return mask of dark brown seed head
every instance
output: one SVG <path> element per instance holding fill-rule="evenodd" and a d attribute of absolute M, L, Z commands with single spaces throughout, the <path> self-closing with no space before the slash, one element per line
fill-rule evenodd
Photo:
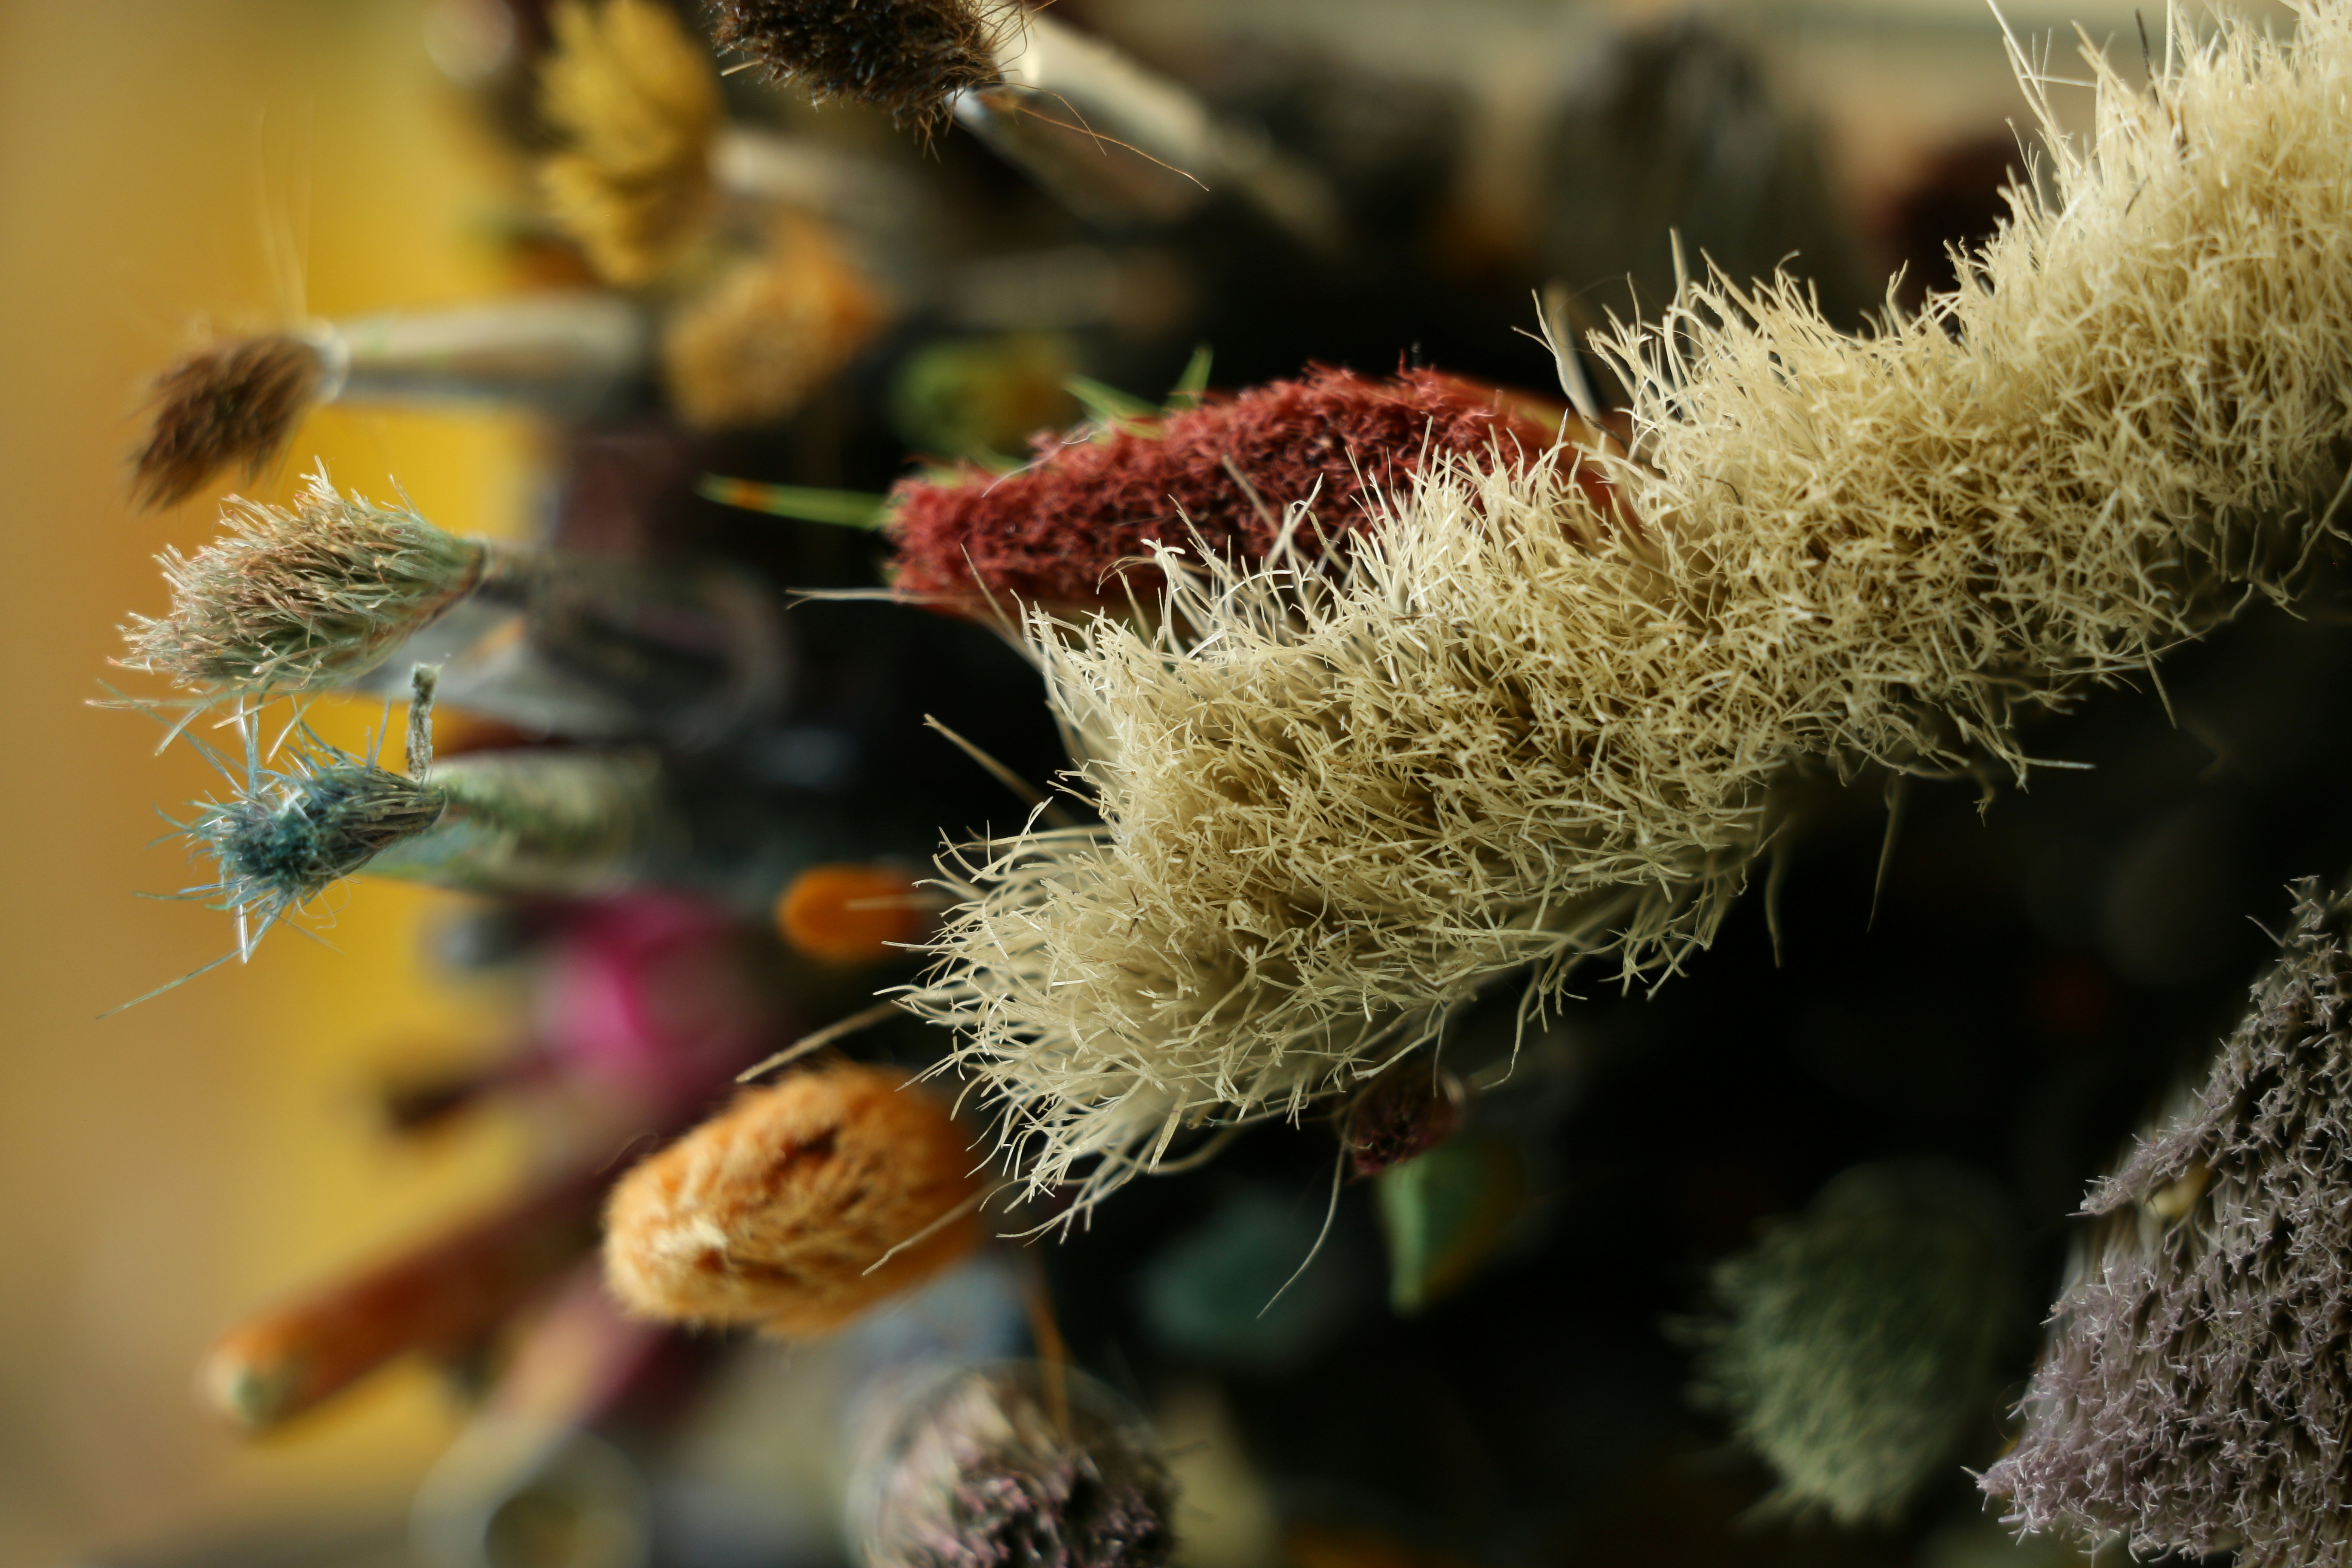
<path fill-rule="evenodd" d="M 326 371 L 313 344 L 289 333 L 215 344 L 181 361 L 154 379 L 148 400 L 152 412 L 147 438 L 132 455 L 133 491 L 142 505 L 157 508 L 174 504 L 192 495 L 220 469 L 235 464 L 250 479 L 283 449 L 299 419 L 316 399 Z"/>
<path fill-rule="evenodd" d="M 1355 1098 L 1345 1124 L 1347 1147 L 1353 1173 L 1366 1178 L 1433 1149 L 1458 1129 L 1463 1114 L 1461 1084 L 1449 1074 L 1432 1072 L 1425 1063 L 1405 1062 L 1381 1074 Z"/>
<path fill-rule="evenodd" d="M 943 123 L 955 93 L 1002 79 L 995 52 L 1003 22 L 1013 8 L 997 0 L 716 0 L 715 42 L 756 60 L 769 79 L 799 82 L 817 100 L 847 100 L 887 107 L 898 123 L 930 132 Z"/>

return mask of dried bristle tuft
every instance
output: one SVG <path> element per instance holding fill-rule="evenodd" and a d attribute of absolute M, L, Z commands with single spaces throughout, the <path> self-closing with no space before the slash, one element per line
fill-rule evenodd
<path fill-rule="evenodd" d="M 434 827 L 446 805 L 446 794 L 431 785 L 390 772 L 302 732 L 293 743 L 289 765 L 280 770 L 262 766 L 250 749 L 256 719 L 247 713 L 248 763 L 237 795 L 226 802 L 201 804 L 181 832 L 216 862 L 217 882 L 191 891 L 239 914 L 242 949 L 248 952 L 266 931 L 393 845 Z"/>
<path fill-rule="evenodd" d="M 1090 1377 L 1029 1362 L 959 1369 L 914 1394 L 852 1484 L 866 1516 L 858 1521 L 862 1558 L 872 1568 L 1158 1568 L 1174 1554 L 1174 1485 L 1147 1428 L 1116 1394 Z"/>
<path fill-rule="evenodd" d="M 1018 25 L 1019 8 L 1006 0 L 714 0 L 716 43 L 755 60 L 770 80 L 795 82 L 819 102 L 843 99 L 887 108 L 898 124 L 932 133 L 945 122 L 955 93 L 1001 81 L 998 52 L 1008 28 Z"/>
<path fill-rule="evenodd" d="M 1770 1465 L 1780 1479 L 1772 1505 L 1791 1513 L 1826 1513 L 1843 1526 L 1894 1525 L 1939 1474 L 1957 1476 L 1968 1441 L 1991 1434 L 1998 1411 L 2001 1351 L 2028 1323 L 1998 1194 L 1968 1172 L 1935 1161 L 1862 1166 L 1838 1176 L 1801 1215 L 1775 1223 L 1753 1248 L 1717 1266 L 1712 1279 L 1714 1317 L 1687 1330 L 1698 1342 L 1696 1397 L 1727 1415 L 1738 1438 Z"/>
<path fill-rule="evenodd" d="M 898 554 L 897 588 L 913 595 L 973 595 L 978 588 L 1034 602 L 1084 605 L 1159 591 L 1160 575 L 1143 557 L 1150 543 L 1188 546 L 1196 536 L 1208 550 L 1231 558 L 1262 559 L 1274 546 L 1287 508 L 1313 500 L 1313 521 L 1293 536 L 1304 553 L 1362 526 L 1378 499 L 1432 462 L 1465 458 L 1482 467 L 1522 467 L 1554 456 L 1564 434 L 1558 415 L 1547 419 L 1514 395 L 1431 370 L 1410 371 L 1385 381 L 1321 367 L 1297 380 L 1276 382 L 1151 422 L 1037 435 L 1032 464 L 1008 476 L 962 463 L 947 476 L 907 479 L 892 491 L 889 528 Z"/>
<path fill-rule="evenodd" d="M 2258 591 L 2284 595 L 2352 447 L 2352 6 L 2326 0 L 2282 44 L 2240 26 L 2176 46 L 2178 62 L 2151 94 L 2100 63 L 2095 138 L 2052 145 L 2053 200 L 2027 196 L 1955 293 L 1870 338 L 1832 331 L 1798 288 L 1696 289 L 1663 325 L 1615 337 L 1642 461 L 1599 458 L 1640 526 L 1614 529 L 1557 468 L 1425 468 L 1339 564 L 1234 570 L 1211 560 L 1150 626 L 1031 619 L 1031 642 L 1106 825 L 1022 834 L 968 852 L 920 1011 L 963 1030 L 956 1065 L 1003 1104 L 1003 1135 L 1040 1186 L 1085 1177 L 1094 1197 L 1151 1159 L 1181 1127 L 1248 1116 L 1291 1115 L 1437 1031 L 1449 1007 L 1520 972 L 1531 1011 L 1561 998 L 1579 963 L 1614 953 L 1627 979 L 1672 968 L 1709 941 L 1766 836 L 1790 764 L 2029 771 L 2017 724 L 2097 681 L 2133 674 Z"/>
<path fill-rule="evenodd" d="M 485 545 L 448 534 L 413 513 L 341 495 L 321 473 L 311 477 L 293 510 L 233 498 L 223 508 L 228 532 L 188 557 L 171 548 L 161 558 L 174 604 L 161 618 L 137 617 L 124 632 L 131 648 L 126 665 L 169 676 L 180 683 L 235 691 L 301 692 L 339 687 L 374 668 L 404 639 L 475 586 L 485 563 Z"/>
<path fill-rule="evenodd" d="M 710 152 L 723 121 L 724 107 L 710 56 L 667 6 L 650 0 L 566 0 L 551 14 L 555 46 L 540 70 L 541 112 L 565 144 L 543 163 L 541 176 L 554 216 L 582 247 L 594 270 L 608 282 L 626 287 L 648 282 L 674 264 L 701 233 L 716 199 Z"/>
<path fill-rule="evenodd" d="M 2236 1550 L 2244 1568 L 2323 1568 L 2352 1558 L 2352 1506 L 2347 1505 L 2342 1435 L 2352 1430 L 2352 1363 L 2346 1355 L 2346 1302 L 2352 1298 L 2352 1183 L 2344 1161 L 2352 1135 L 2352 898 L 2304 883 L 2278 963 L 2254 986 L 2250 1005 L 2192 1102 L 2141 1141 L 2117 1173 L 2095 1185 L 2085 1206 L 2099 1224 L 2052 1315 L 2049 1342 L 2020 1408 L 2023 1430 L 2011 1452 L 1984 1476 L 1984 1489 L 2010 1500 L 2009 1526 L 2122 1543 L 2134 1559 Z"/>
<path fill-rule="evenodd" d="M 747 1091 L 729 1109 L 631 1170 L 614 1188 L 608 1208 L 604 1256 L 607 1283 L 625 1306 L 645 1316 L 696 1324 L 756 1323 L 781 1334 L 814 1334 L 845 1323 L 881 1299 L 921 1281 L 975 1245 L 976 1221 L 955 1212 L 978 1191 L 968 1137 L 932 1094 L 884 1069 L 843 1064 L 797 1073 L 771 1087 Z M 907 1243 L 886 1265 L 866 1272 L 892 1249 Z"/>
<path fill-rule="evenodd" d="M 184 359 L 156 377 L 149 389 L 150 422 L 147 438 L 131 455 L 133 493 L 142 505 L 163 508 L 189 498 L 223 468 L 236 468 L 250 480 L 283 450 L 299 420 L 317 400 L 327 373 L 315 346 L 296 335 L 275 334 L 214 345 Z"/>
<path fill-rule="evenodd" d="M 883 298 L 827 231 L 813 220 L 789 217 L 773 224 L 767 251 L 735 264 L 703 294 L 680 308 L 666 325 L 661 346 L 664 383 L 679 420 L 697 429 L 723 429 L 767 425 L 793 414 L 845 369 L 872 341 L 888 317 Z"/>

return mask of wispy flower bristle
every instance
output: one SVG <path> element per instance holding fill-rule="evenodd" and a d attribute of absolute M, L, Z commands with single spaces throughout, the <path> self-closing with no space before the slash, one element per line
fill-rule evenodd
<path fill-rule="evenodd" d="M 291 334 L 274 334 L 214 345 L 187 357 L 158 375 L 149 390 L 152 413 L 147 438 L 131 456 L 133 493 L 142 505 L 166 507 L 193 496 L 222 468 L 236 468 L 251 479 L 282 451 L 299 421 L 318 398 L 327 371 L 314 344 Z"/>
<path fill-rule="evenodd" d="M 188 556 L 173 548 L 161 558 L 174 602 L 161 618 L 136 617 L 124 633 L 131 647 L 126 666 L 168 676 L 182 684 L 237 691 L 296 693 L 340 686 L 374 668 L 404 639 L 476 584 L 487 556 L 485 546 L 445 532 L 414 513 L 341 496 L 321 473 L 312 477 L 293 510 L 233 498 L 223 508 L 228 532 Z"/>
<path fill-rule="evenodd" d="M 932 132 L 945 121 L 954 94 L 1002 79 L 996 52 L 1003 29 L 1019 9 L 1000 0 L 719 0 L 715 35 L 718 45 L 754 59 L 771 80 L 790 80 L 806 89 L 818 102 L 844 99 L 886 108 L 898 123 Z"/>

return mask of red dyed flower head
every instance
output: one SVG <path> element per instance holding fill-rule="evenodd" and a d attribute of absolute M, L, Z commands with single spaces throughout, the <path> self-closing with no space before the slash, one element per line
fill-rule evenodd
<path fill-rule="evenodd" d="M 1139 592 L 1157 585 L 1158 573 L 1134 564 L 1149 541 L 1187 545 L 1194 534 L 1213 552 L 1260 559 L 1274 546 L 1286 508 L 1312 498 L 1318 527 L 1297 534 L 1303 549 L 1361 527 L 1373 495 L 1406 482 L 1424 462 L 1464 457 L 1486 466 L 1548 461 L 1562 437 L 1564 414 L 1522 395 L 1427 369 L 1381 381 L 1338 369 L 1316 369 L 1298 380 L 1277 382 L 1148 422 L 1123 421 L 1066 437 L 1050 434 L 1034 438 L 1037 458 L 1024 470 L 998 477 L 968 463 L 946 475 L 905 479 L 892 491 L 890 530 L 898 552 L 897 586 L 911 595 L 966 595 L 978 588 L 1026 600 L 1087 605 L 1124 594 L 1111 580 L 1124 567 Z M 1592 439 L 1570 419 L 1568 436 Z"/>

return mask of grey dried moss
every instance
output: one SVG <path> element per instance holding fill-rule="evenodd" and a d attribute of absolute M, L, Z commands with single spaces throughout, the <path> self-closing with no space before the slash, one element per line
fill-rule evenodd
<path fill-rule="evenodd" d="M 2014 1450 L 1984 1477 L 1985 1490 L 2010 1500 L 2009 1524 L 2095 1540 L 2120 1538 L 2134 1554 L 2238 1548 L 2241 1568 L 2320 1568 L 2352 1557 L 2352 1185 L 2344 1163 L 2352 1142 L 2352 963 L 2345 945 L 2352 898 L 2304 882 L 2279 963 L 2254 986 L 2251 1005 L 2189 1106 L 2140 1142 L 2118 1172 L 2093 1189 L 2085 1211 L 2102 1221 L 2053 1311 L 2049 1343 L 2021 1408 L 2025 1429 Z"/>
<path fill-rule="evenodd" d="M 2025 1323 L 1999 1194 L 1979 1178 L 1940 1161 L 1862 1165 L 1835 1178 L 1801 1215 L 1775 1223 L 1753 1248 L 1718 1265 L 1712 1279 L 1715 1317 L 1685 1328 L 1697 1344 L 1696 1399 L 1727 1415 L 1738 1437 L 1772 1466 L 1780 1479 L 1772 1504 L 1793 1512 L 1824 1511 L 1843 1524 L 1894 1523 L 1942 1469 L 1957 1467 L 1968 1437 L 1992 1426 L 2001 1350 Z"/>

